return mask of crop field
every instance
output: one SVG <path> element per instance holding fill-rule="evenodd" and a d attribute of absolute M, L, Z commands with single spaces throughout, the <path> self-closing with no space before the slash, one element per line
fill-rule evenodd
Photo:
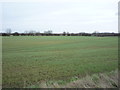
<path fill-rule="evenodd" d="M 116 70 L 118 66 L 118 37 L 97 37 L 71 36 L 12 36 L 8 37 L 2 37 L 2 44 L 3 48 L 2 55 L 2 65 L 3 75 L 2 86 L 5 87 L 27 87 L 41 83 L 45 81 L 51 81 L 51 80 L 56 81 L 65 80 L 63 81 L 68 81 L 73 77 L 78 77 L 82 78 L 86 75 L 91 75 L 96 73 L 100 73 L 109 72 L 113 70 Z"/>

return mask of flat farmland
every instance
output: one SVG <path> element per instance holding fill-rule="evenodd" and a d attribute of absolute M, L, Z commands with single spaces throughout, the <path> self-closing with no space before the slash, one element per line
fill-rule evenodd
<path fill-rule="evenodd" d="M 39 83 L 46 81 L 54 80 L 58 81 L 59 80 L 68 80 L 73 77 L 78 77 L 82 78 L 86 75 L 92 75 L 90 74 L 109 72 L 118 68 L 118 37 L 97 37 L 71 36 L 12 36 L 8 37 L 2 37 L 2 47 L 3 49 L 2 54 L 3 78 L 2 82 L 3 87 L 26 87 Z"/>

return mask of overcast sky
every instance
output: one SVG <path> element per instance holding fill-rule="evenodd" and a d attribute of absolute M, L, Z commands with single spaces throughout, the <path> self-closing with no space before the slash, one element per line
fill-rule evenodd
<path fill-rule="evenodd" d="M 95 31 L 104 32 L 118 32 L 118 18 L 117 14 L 118 10 L 118 1 L 120 0 L 55 0 L 48 0 L 34 1 L 31 0 L 31 2 L 8 2 L 0 3 L 0 8 L 2 8 L 2 17 L 2 25 L 3 29 L 1 30 L 4 30 L 8 28 L 11 28 L 13 32 L 17 31 L 18 32 L 23 32 L 27 30 L 33 30 L 41 32 L 43 32 L 47 30 L 52 30 L 54 34 L 55 33 L 62 33 L 63 31 L 70 32 L 78 33 L 81 32 L 87 32 L 91 33 Z M 1 26 L 1 22 L 0 24 Z"/>

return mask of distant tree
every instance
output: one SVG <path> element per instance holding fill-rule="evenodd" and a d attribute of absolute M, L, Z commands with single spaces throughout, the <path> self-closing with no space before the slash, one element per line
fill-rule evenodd
<path fill-rule="evenodd" d="M 27 29 L 26 31 L 24 31 L 25 34 L 29 34 L 28 33 Z"/>
<path fill-rule="evenodd" d="M 81 32 L 80 31 L 79 36 L 84 36 L 85 34 L 85 32 Z"/>
<path fill-rule="evenodd" d="M 35 30 L 30 30 L 29 33 L 30 35 L 35 36 L 36 32 Z"/>
<path fill-rule="evenodd" d="M 37 36 L 41 35 L 40 32 L 36 32 L 35 36 L 36 35 Z"/>
<path fill-rule="evenodd" d="M 11 35 L 15 36 L 19 36 L 19 33 L 17 32 L 15 32 Z"/>
<path fill-rule="evenodd" d="M 21 35 L 28 35 L 29 33 L 30 32 L 26 30 L 27 31 L 23 31 L 25 32 Z"/>
<path fill-rule="evenodd" d="M 52 30 L 47 30 L 49 31 L 44 31 L 44 34 L 48 36 L 51 35 L 52 35 Z"/>
<path fill-rule="evenodd" d="M 31 30 L 27 31 L 28 30 L 24 31 L 25 36 L 26 35 L 35 36 L 36 35 L 36 31 L 35 30 Z"/>
<path fill-rule="evenodd" d="M 2 36 L 10 36 L 6 33 L 2 33 Z"/>
<path fill-rule="evenodd" d="M 94 31 L 92 34 L 94 36 L 96 36 L 100 33 L 98 31 Z"/>
<path fill-rule="evenodd" d="M 7 30 L 6 28 L 6 35 L 7 33 L 10 37 L 12 31 L 9 27 Z"/>
<path fill-rule="evenodd" d="M 22 36 L 23 36 L 27 35 L 24 33 L 19 34 Z"/>
<path fill-rule="evenodd" d="M 100 33 L 98 31 L 94 31 L 93 33 Z"/>
<path fill-rule="evenodd" d="M 70 36 L 70 33 L 68 32 L 65 34 L 68 36 Z"/>
<path fill-rule="evenodd" d="M 66 32 L 64 30 L 63 35 L 64 36 L 66 36 Z"/>
<path fill-rule="evenodd" d="M 52 34 L 52 30 L 47 30 L 49 31 L 44 31 L 45 34 Z"/>

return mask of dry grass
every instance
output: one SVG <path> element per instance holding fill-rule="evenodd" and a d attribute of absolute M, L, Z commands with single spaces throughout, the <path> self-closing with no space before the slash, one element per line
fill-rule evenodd
<path fill-rule="evenodd" d="M 77 79 L 79 80 L 73 81 L 64 85 L 61 85 L 56 82 L 51 82 L 53 83 L 49 84 L 46 82 L 45 81 L 40 84 L 40 88 L 117 88 L 118 86 L 118 70 L 114 71 L 112 71 L 108 73 L 104 73 L 94 74 L 90 76 L 88 75 L 83 78 L 79 79 L 81 78 Z"/>

